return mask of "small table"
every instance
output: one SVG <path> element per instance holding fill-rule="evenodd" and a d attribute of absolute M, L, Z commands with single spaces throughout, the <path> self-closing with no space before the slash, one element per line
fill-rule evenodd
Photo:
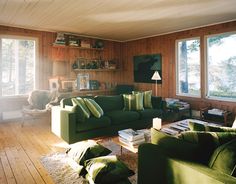
<path fill-rule="evenodd" d="M 119 137 L 117 136 L 116 136 L 112 138 L 112 141 L 116 144 L 120 146 L 120 151 L 122 156 L 123 147 L 124 148 L 134 153 L 138 153 L 138 148 L 136 147 L 132 147 L 125 144 L 119 141 Z"/>

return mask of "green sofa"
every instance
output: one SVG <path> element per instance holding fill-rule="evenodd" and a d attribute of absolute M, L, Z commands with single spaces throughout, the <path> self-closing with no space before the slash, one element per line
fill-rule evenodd
<path fill-rule="evenodd" d="M 197 144 L 194 144 L 177 138 L 156 130 L 151 128 L 152 143 L 146 143 L 139 146 L 138 155 L 138 184 L 191 184 L 221 184 L 225 183 L 230 184 L 236 183 L 236 178 L 228 174 L 219 171 L 219 170 L 210 168 L 205 162 L 203 157 L 209 156 L 209 154 L 203 154 L 210 149 L 202 149 L 202 147 Z M 235 146 L 235 137 L 233 140 Z M 224 161 L 221 161 L 221 164 L 224 164 Z M 235 158 L 231 159 L 235 161 Z"/>
<path fill-rule="evenodd" d="M 52 132 L 70 144 L 78 141 L 104 136 L 109 136 L 116 135 L 118 131 L 124 129 L 129 128 L 138 129 L 150 127 L 153 117 L 161 117 L 163 112 L 164 102 L 161 97 L 156 97 L 152 96 L 152 109 L 145 109 L 141 111 L 123 111 L 124 106 L 123 97 L 122 95 L 115 95 L 113 96 L 102 96 L 88 97 L 94 99 L 100 106 L 103 110 L 104 114 L 101 118 L 91 117 L 87 119 L 82 115 L 83 113 L 78 111 L 79 109 L 75 112 L 67 110 L 65 107 L 68 106 L 72 106 L 71 98 L 67 98 L 62 100 L 60 106 L 56 106 L 52 108 L 51 121 L 51 128 Z"/>

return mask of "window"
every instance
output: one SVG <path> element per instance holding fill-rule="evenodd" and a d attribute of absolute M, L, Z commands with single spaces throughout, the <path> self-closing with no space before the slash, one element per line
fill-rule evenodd
<path fill-rule="evenodd" d="M 177 41 L 176 48 L 177 52 L 177 68 L 176 66 L 177 72 L 177 79 L 176 83 L 177 95 L 190 96 L 200 97 L 201 92 L 200 91 L 200 42 L 199 38 L 195 39 L 191 39 L 181 40 Z"/>
<path fill-rule="evenodd" d="M 207 97 L 212 98 L 219 98 L 227 100 L 233 99 L 236 100 L 236 52 L 235 48 L 236 42 L 236 33 L 229 33 L 225 34 L 221 34 L 212 36 L 208 36 L 206 40 L 207 40 Z"/>
<path fill-rule="evenodd" d="M 36 53 L 36 39 L 29 38 L 13 37 L 0 37 L 0 66 L 1 66 L 0 73 L 0 96 L 6 96 L 23 95 L 28 93 L 35 88 L 35 75 Z"/>

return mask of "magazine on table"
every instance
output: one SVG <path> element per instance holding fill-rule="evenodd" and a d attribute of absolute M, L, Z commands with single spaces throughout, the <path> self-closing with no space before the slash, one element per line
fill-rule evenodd
<path fill-rule="evenodd" d="M 140 139 L 138 139 L 134 141 L 129 141 L 119 136 L 119 141 L 123 143 L 128 146 L 135 147 L 143 143 L 145 143 L 145 141 L 144 137 Z"/>
<path fill-rule="evenodd" d="M 179 131 L 185 131 L 189 129 L 188 127 L 183 127 L 183 126 L 176 124 L 172 124 L 174 125 L 170 125 L 170 127 Z"/>
<path fill-rule="evenodd" d="M 137 140 L 143 138 L 144 138 L 144 133 L 138 132 L 132 129 L 126 129 L 118 131 L 118 135 L 123 138 L 129 141 L 132 141 Z"/>
<path fill-rule="evenodd" d="M 179 131 L 174 130 L 170 128 L 162 128 L 161 131 L 171 135 L 174 135 L 179 133 Z"/>

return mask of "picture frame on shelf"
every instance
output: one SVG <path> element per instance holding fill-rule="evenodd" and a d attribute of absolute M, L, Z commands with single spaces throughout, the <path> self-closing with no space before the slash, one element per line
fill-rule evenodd
<path fill-rule="evenodd" d="M 50 91 L 58 90 L 59 91 L 60 86 L 60 82 L 58 77 L 54 77 L 56 78 L 50 78 L 49 81 L 49 87 Z"/>
<path fill-rule="evenodd" d="M 88 90 L 90 89 L 89 80 L 89 74 L 87 73 L 83 74 L 78 74 L 77 77 L 77 86 L 78 90 Z"/>

